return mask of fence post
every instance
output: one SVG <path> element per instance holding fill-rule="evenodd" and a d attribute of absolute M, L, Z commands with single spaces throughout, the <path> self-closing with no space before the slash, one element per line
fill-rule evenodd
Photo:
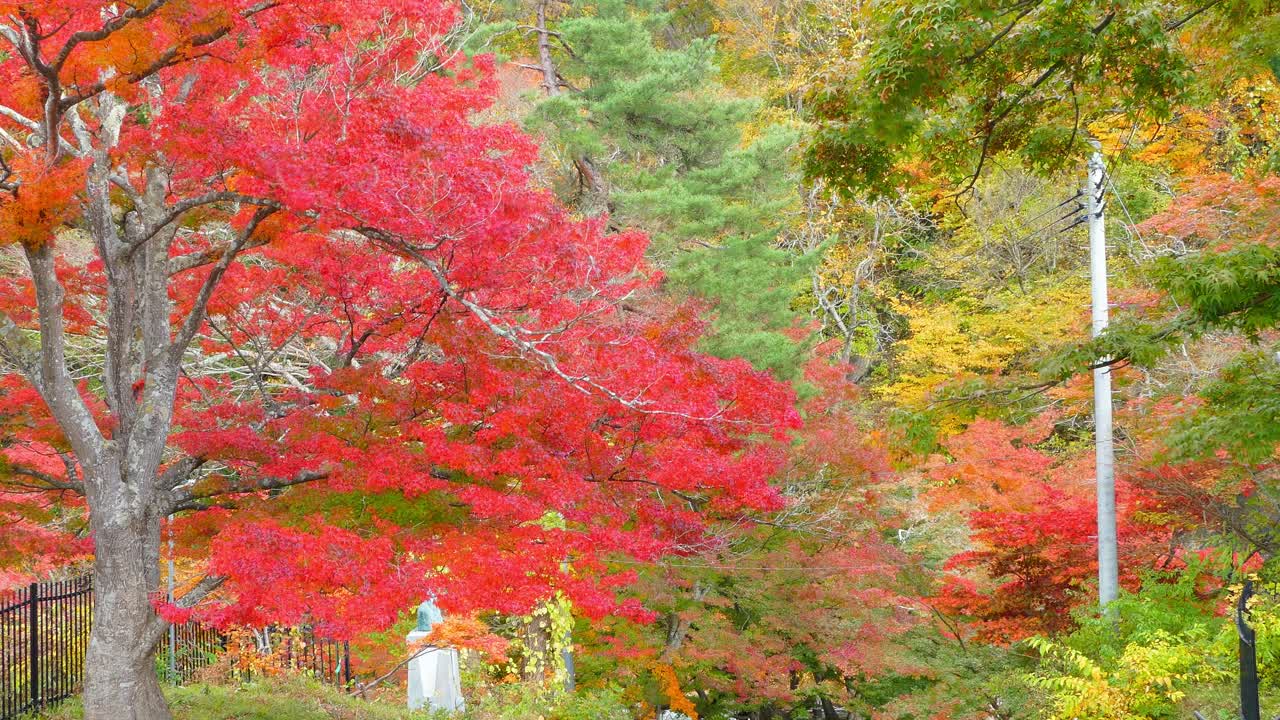
<path fill-rule="evenodd" d="M 1259 700 L 1259 681 L 1257 671 L 1256 644 L 1256 631 L 1246 622 L 1249 614 L 1248 601 L 1253 595 L 1253 586 L 1252 579 L 1246 578 L 1237 604 L 1236 621 L 1239 639 L 1240 696 L 1242 716 L 1243 720 L 1259 720 L 1260 715 Z"/>
<path fill-rule="evenodd" d="M 41 691 L 39 685 L 40 678 L 39 671 L 39 655 L 38 612 L 39 584 L 34 582 L 29 585 L 28 599 L 29 603 L 29 660 L 31 704 L 33 710 L 39 710 L 41 706 Z"/>

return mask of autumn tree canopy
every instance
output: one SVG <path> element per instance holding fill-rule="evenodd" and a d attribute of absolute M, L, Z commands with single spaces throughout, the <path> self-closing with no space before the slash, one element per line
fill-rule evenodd
<path fill-rule="evenodd" d="M 261 640 L 235 652 L 265 664 L 268 640 L 288 627 L 354 643 L 359 680 L 394 685 L 412 607 L 431 595 L 452 619 L 431 642 L 477 650 L 464 691 L 472 718 L 684 716 L 741 720 L 819 717 L 1111 720 L 1238 716 L 1236 608 L 1249 578 L 1264 707 L 1280 703 L 1280 471 L 1278 195 L 1280 80 L 1274 7 L 1246 0 L 1096 2 L 836 0 L 373 0 L 181 0 L 0 2 L 0 589 L 93 571 L 96 606 L 83 698 L 86 718 L 168 718 L 155 671 L 169 626 L 188 620 Z M 1121 594 L 1104 616 L 1097 608 L 1092 368 L 1102 357 L 1113 382 Z M 1081 184 L 1094 140 L 1102 153 L 1112 324 L 1092 340 Z"/>
<path fill-rule="evenodd" d="M 605 232 L 602 220 L 574 220 L 527 177 L 537 146 L 516 127 L 473 121 L 493 96 L 492 66 L 450 53 L 443 39 L 457 18 L 443 3 L 156 2 L 10 3 L 3 98 L 5 199 L 0 206 L 8 257 L 25 265 L 4 280 L 0 342 L 4 360 L 6 512 L 24 525 L 56 502 L 63 538 L 32 529 L 26 542 L 63 552 L 87 535 L 93 553 L 98 601 L 85 690 L 86 717 L 165 717 L 150 658 L 166 622 L 191 609 L 216 622 L 313 622 L 336 635 L 385 626 L 428 592 L 453 612 L 487 608 L 519 613 L 559 589 L 590 615 L 643 613 L 638 605 L 616 605 L 609 587 L 627 578 L 602 572 L 600 558 L 619 551 L 643 558 L 700 543 L 704 516 L 768 511 L 781 502 L 766 480 L 779 461 L 777 442 L 797 423 L 790 390 L 741 360 L 717 360 L 694 350 L 704 324 L 654 291 L 662 276 L 645 265 L 643 234 Z M 167 515 L 184 553 L 207 572 L 171 609 L 158 602 L 161 525 Z"/>

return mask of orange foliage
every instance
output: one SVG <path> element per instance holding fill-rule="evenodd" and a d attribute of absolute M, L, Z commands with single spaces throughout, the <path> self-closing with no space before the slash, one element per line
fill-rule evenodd
<path fill-rule="evenodd" d="M 681 689 L 678 679 L 673 668 L 668 663 L 656 662 L 651 665 L 652 671 L 669 703 L 669 708 L 673 711 L 683 714 L 694 720 L 698 720 L 698 714 L 694 705 L 685 695 Z"/>
<path fill-rule="evenodd" d="M 426 643 L 438 647 L 472 650 L 484 655 L 490 662 L 500 662 L 505 660 L 509 644 L 507 640 L 492 633 L 485 623 L 473 617 L 455 615 L 447 617 L 440 623 L 434 626 L 426 639 Z"/>
<path fill-rule="evenodd" d="M 933 509 L 949 508 L 988 511 L 1024 511 L 1034 507 L 1040 499 L 1037 482 L 1048 478 L 1054 463 L 1052 458 L 1033 447 L 1046 438 L 1051 428 L 1053 415 L 1046 413 L 1024 427 L 1018 427 L 979 418 L 964 431 L 942 442 L 950 458 L 936 456 L 929 461 L 928 474 L 934 484 L 926 497 Z"/>
<path fill-rule="evenodd" d="M 1142 228 L 1147 231 L 1224 251 L 1244 239 L 1251 243 L 1280 244 L 1280 215 L 1275 211 L 1280 197 L 1280 180 L 1270 175 L 1251 173 L 1239 178 L 1226 173 L 1214 173 L 1195 177 L 1184 185 L 1183 192 L 1168 209 L 1143 223 Z"/>
<path fill-rule="evenodd" d="M 72 220 L 78 211 L 74 199 L 77 187 L 84 187 L 79 178 L 84 172 L 85 163 L 78 161 L 64 161 L 51 166 L 37 153 L 24 153 L 8 160 L 13 175 L 8 181 L 19 183 L 18 189 L 0 198 L 0 244 L 17 242 L 24 245 L 37 246 L 48 242 L 56 228 Z"/>
<path fill-rule="evenodd" d="M 275 676 L 286 670 L 287 664 L 284 660 L 288 647 L 285 642 L 273 642 L 268 650 L 261 648 L 257 637 L 252 629 L 237 626 L 226 633 L 226 649 L 216 665 L 218 672 L 233 672 L 250 676 Z"/>
<path fill-rule="evenodd" d="M 1135 124 L 1122 113 L 1089 125 L 1089 131 L 1101 140 L 1106 155 L 1118 155 L 1132 148 L 1134 160 L 1147 165 L 1167 168 L 1184 177 L 1216 172 L 1245 159 L 1233 154 L 1241 149 L 1250 149 L 1245 153 L 1256 158 L 1266 157 L 1257 148 L 1274 146 L 1280 138 L 1280 126 L 1275 119 L 1280 103 L 1280 87 L 1269 71 L 1223 83 L 1226 87 L 1218 100 L 1204 108 L 1183 107 L 1168 123 L 1150 122 Z M 1231 142 L 1223 143 L 1223 137 L 1232 138 L 1237 145 L 1234 151 Z"/>

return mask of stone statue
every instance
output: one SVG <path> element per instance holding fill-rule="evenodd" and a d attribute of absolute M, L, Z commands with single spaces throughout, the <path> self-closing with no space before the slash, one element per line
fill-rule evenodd
<path fill-rule="evenodd" d="M 411 710 L 426 709 L 434 711 L 454 712 L 461 711 L 466 706 L 461 693 L 459 658 L 456 649 L 440 648 L 424 645 L 432 628 L 443 621 L 444 615 L 431 598 L 418 605 L 417 614 L 417 626 L 405 639 L 412 656 L 408 666 L 408 706 Z"/>
<path fill-rule="evenodd" d="M 417 610 L 417 622 L 416 631 L 424 633 L 429 633 L 433 627 L 443 621 L 443 613 L 431 598 L 421 603 Z"/>

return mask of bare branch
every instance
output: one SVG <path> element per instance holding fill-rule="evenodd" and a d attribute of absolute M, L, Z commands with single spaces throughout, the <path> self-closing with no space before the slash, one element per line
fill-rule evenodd
<path fill-rule="evenodd" d="M 187 212 L 202 206 L 220 202 L 238 202 L 277 210 L 283 208 L 280 204 L 272 200 L 226 191 L 215 191 L 181 201 L 170 207 L 164 216 L 144 229 L 137 238 L 129 243 L 125 249 L 126 256 L 131 254 Z"/>
<path fill-rule="evenodd" d="M 175 599 L 174 606 L 185 609 L 190 609 L 214 592 L 225 583 L 227 576 L 207 575 L 180 598 Z M 150 648 L 156 644 L 170 625 L 168 621 L 158 615 L 154 615 L 146 629 L 144 639 L 143 647 Z"/>
<path fill-rule="evenodd" d="M 226 576 L 208 575 L 201 579 L 195 586 L 181 597 L 176 599 L 174 604 L 182 608 L 190 608 L 194 606 L 218 589 L 227 580 Z"/>
<path fill-rule="evenodd" d="M 40 132 L 42 128 L 38 122 L 26 116 L 7 106 L 0 105 L 0 114 L 12 120 L 34 132 Z"/>
<path fill-rule="evenodd" d="M 358 682 L 354 688 L 347 693 L 364 699 L 367 693 L 395 674 L 403 667 L 412 661 L 428 653 L 440 649 L 431 645 L 424 645 L 387 671 L 382 675 L 367 682 Z"/>
<path fill-rule="evenodd" d="M 5 465 L 3 471 L 19 476 L 25 477 L 37 481 L 43 485 L 33 485 L 22 483 L 9 483 L 32 489 L 45 490 L 63 490 L 70 491 L 83 495 L 84 491 L 83 484 L 74 480 L 64 480 L 50 474 L 28 467 L 20 465 Z"/>
<path fill-rule="evenodd" d="M 159 479 L 160 487 L 166 489 L 172 489 L 185 483 L 190 476 L 207 462 L 206 458 L 195 456 L 190 456 L 173 463 L 160 474 Z"/>
<path fill-rule="evenodd" d="M 271 207 L 260 207 L 223 256 L 210 272 L 203 285 L 183 326 L 169 347 L 170 359 L 175 362 L 180 362 L 182 355 L 196 335 L 204 321 L 208 304 L 217 285 L 236 256 L 246 245 L 260 223 L 277 210 Z"/>
<path fill-rule="evenodd" d="M 225 487 L 193 493 L 192 488 L 176 489 L 170 496 L 170 512 L 207 509 L 203 501 L 224 496 L 281 489 L 326 479 L 330 474 L 329 470 L 307 470 L 288 478 L 266 477 L 230 484 Z"/>
<path fill-rule="evenodd" d="M 1212 0 L 1178 20 L 1170 23 L 1165 26 L 1165 30 L 1168 32 L 1176 31 L 1184 25 L 1201 14 L 1218 5 L 1221 4 L 1222 0 Z"/>

